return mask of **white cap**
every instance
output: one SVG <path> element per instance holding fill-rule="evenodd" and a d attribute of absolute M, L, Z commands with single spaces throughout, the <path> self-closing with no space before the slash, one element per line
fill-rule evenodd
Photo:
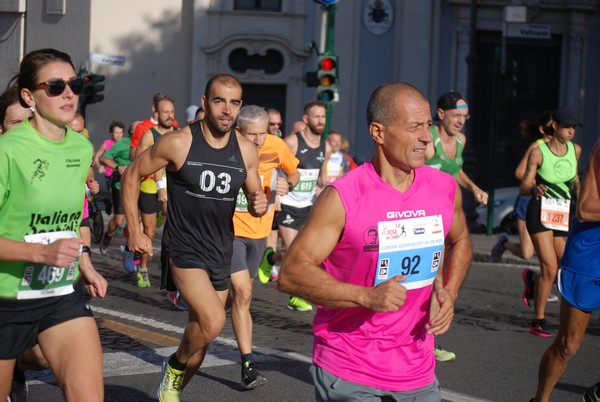
<path fill-rule="evenodd" d="M 196 113 L 199 107 L 195 105 L 190 105 L 186 110 L 187 116 L 187 122 L 195 120 Z"/>

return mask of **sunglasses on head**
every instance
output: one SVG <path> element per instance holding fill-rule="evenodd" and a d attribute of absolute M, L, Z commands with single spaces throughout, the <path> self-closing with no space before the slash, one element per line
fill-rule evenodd
<path fill-rule="evenodd" d="M 84 84 L 83 79 L 79 78 L 74 78 L 70 80 L 63 80 L 57 79 L 44 82 L 36 84 L 36 89 L 44 89 L 48 97 L 55 97 L 61 95 L 65 90 L 68 84 L 74 94 L 78 95 L 82 92 Z"/>

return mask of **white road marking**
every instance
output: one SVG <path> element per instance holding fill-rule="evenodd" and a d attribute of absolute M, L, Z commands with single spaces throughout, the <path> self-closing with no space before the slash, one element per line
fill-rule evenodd
<path fill-rule="evenodd" d="M 158 373 L 161 369 L 163 360 L 176 351 L 176 345 L 171 347 L 153 348 L 144 350 L 122 351 L 103 354 L 104 372 L 104 377 Z M 218 337 L 211 345 L 201 367 L 212 367 L 241 363 L 235 339 L 231 338 Z M 146 326 L 175 333 L 183 334 L 184 328 L 145 317 L 100 307 L 93 307 L 94 312 L 142 324 Z M 310 364 L 312 363 L 312 356 L 294 352 L 288 352 L 266 347 L 254 347 L 257 361 L 266 361 L 284 358 Z M 442 389 L 441 394 L 442 399 L 453 402 L 489 402 L 489 401 Z M 54 378 L 48 369 L 40 372 L 28 371 L 28 383 L 31 385 L 54 382 Z"/>

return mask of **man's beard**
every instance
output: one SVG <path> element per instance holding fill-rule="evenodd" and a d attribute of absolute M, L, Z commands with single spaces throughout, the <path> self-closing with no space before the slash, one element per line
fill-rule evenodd
<path fill-rule="evenodd" d="M 308 124 L 308 127 L 312 133 L 320 135 L 322 135 L 325 130 L 325 126 L 321 126 L 321 128 L 317 128 L 319 127 L 311 124 Z"/>
<path fill-rule="evenodd" d="M 159 120 L 158 125 L 161 129 L 170 131 L 171 130 L 173 129 L 173 120 L 167 121 L 163 121 Z"/>
<path fill-rule="evenodd" d="M 205 117 L 206 122 L 210 129 L 210 130 L 216 134 L 219 134 L 223 136 L 229 133 L 231 130 L 233 126 L 234 120 L 231 120 L 231 124 L 228 125 L 230 126 L 225 127 L 218 124 L 218 119 L 212 118 L 214 117 L 207 117 L 209 116 Z"/>

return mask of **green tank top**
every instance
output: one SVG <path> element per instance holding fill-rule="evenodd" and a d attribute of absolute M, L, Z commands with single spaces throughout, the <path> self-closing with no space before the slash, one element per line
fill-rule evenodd
<path fill-rule="evenodd" d="M 540 144 L 539 147 L 542 153 L 542 164 L 538 169 L 536 175 L 536 185 L 542 184 L 548 188 L 546 195 L 547 198 L 563 199 L 571 199 L 577 172 L 577 159 L 574 145 L 569 141 L 567 144 L 567 151 L 565 155 L 561 156 L 555 155 L 550 149 L 547 143 Z"/>
<path fill-rule="evenodd" d="M 61 237 L 78 236 L 82 213 L 86 179 L 92 158 L 93 148 L 89 140 L 68 128 L 64 140 L 57 142 L 51 141 L 38 133 L 26 119 L 22 124 L 12 129 L 0 137 L 0 236 L 17 241 L 24 241 L 28 238 L 35 237 L 34 241 L 38 242 L 49 235 Z M 79 276 L 78 264 L 74 263 L 70 269 L 56 268 L 28 262 L 0 261 L 0 299 L 30 299 L 47 300 L 52 297 L 73 292 L 72 284 Z"/>
<path fill-rule="evenodd" d="M 450 174 L 454 177 L 456 177 L 462 168 L 463 162 L 462 154 L 464 146 L 459 137 L 455 136 L 457 143 L 457 149 L 455 158 L 453 159 L 446 155 L 443 148 L 437 127 L 432 124 L 430 131 L 433 137 L 433 142 L 435 150 L 435 155 L 425 163 L 436 169 Z"/>

